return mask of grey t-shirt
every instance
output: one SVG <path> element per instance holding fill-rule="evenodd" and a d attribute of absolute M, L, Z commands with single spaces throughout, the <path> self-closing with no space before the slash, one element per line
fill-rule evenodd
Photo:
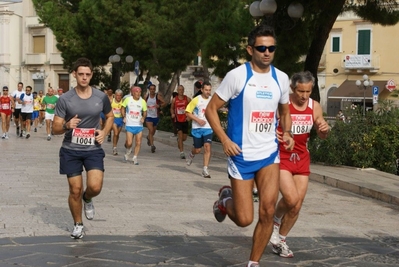
<path fill-rule="evenodd" d="M 100 113 L 108 114 L 112 110 L 110 102 L 106 94 L 99 90 L 92 88 L 92 94 L 90 98 L 86 99 L 81 99 L 77 94 L 75 89 L 69 91 L 60 96 L 55 109 L 55 116 L 63 118 L 66 122 L 73 118 L 76 114 L 81 120 L 76 130 L 72 129 L 67 131 L 63 140 L 62 147 L 73 150 L 93 150 L 101 148 L 101 145 L 94 141 L 93 136 L 93 129 L 100 129 Z"/>

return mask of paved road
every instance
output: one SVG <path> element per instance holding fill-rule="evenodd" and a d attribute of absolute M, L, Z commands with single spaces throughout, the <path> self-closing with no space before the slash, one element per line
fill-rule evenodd
<path fill-rule="evenodd" d="M 217 197 L 217 190 L 227 182 L 224 159 L 213 157 L 210 168 L 211 179 L 201 178 L 201 157 L 197 156 L 190 168 L 180 159 L 177 148 L 164 144 L 175 141 L 165 133 L 158 133 L 157 151 L 153 154 L 144 142 L 137 166 L 122 162 L 122 156 L 111 156 L 111 144 L 106 143 L 106 176 L 102 193 L 95 200 L 96 216 L 93 221 L 84 220 L 86 236 L 81 240 L 73 240 L 69 238 L 72 222 L 67 203 L 68 192 L 66 178 L 58 174 L 58 152 L 62 137 L 55 137 L 49 142 L 45 140 L 44 129 L 39 129 L 28 141 L 11 135 L 10 140 L 0 140 L 1 157 L 0 162 L 0 266 L 208 266 L 244 266 L 249 256 L 253 224 L 246 228 L 239 228 L 228 220 L 217 224 L 212 213 L 212 205 Z M 300 218 L 287 240 L 295 255 L 294 259 L 284 259 L 272 254 L 269 246 L 265 252 L 260 266 L 372 266 L 399 266 L 399 206 L 364 197 L 312 181 Z M 122 153 L 124 136 L 117 146 Z"/>

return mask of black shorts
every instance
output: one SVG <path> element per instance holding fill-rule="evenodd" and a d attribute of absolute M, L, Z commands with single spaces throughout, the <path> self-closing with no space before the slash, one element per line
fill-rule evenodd
<path fill-rule="evenodd" d="M 188 134 L 188 123 L 187 121 L 185 122 L 176 122 L 176 127 L 177 131 L 182 131 L 184 135 L 185 134 Z"/>
<path fill-rule="evenodd" d="M 32 118 L 32 113 L 21 113 L 22 121 L 31 120 Z"/>
<path fill-rule="evenodd" d="M 21 109 L 14 109 L 14 113 L 13 114 L 16 119 L 19 119 L 19 115 L 21 114 Z"/>
<path fill-rule="evenodd" d="M 74 175 L 83 173 L 83 166 L 87 172 L 88 171 L 95 169 L 99 170 L 104 171 L 104 160 L 105 154 L 102 148 L 94 150 L 85 151 L 79 150 L 74 150 L 68 149 L 61 147 L 59 152 L 60 162 L 60 174 L 64 174 L 69 175 L 74 174 Z"/>

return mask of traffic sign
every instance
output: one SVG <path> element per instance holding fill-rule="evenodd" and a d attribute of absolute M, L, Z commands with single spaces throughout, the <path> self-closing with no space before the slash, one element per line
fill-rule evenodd
<path fill-rule="evenodd" d="M 377 86 L 373 86 L 372 91 L 373 89 L 373 105 L 378 103 L 378 101 L 379 87 Z"/>
<path fill-rule="evenodd" d="M 379 93 L 379 87 L 377 86 L 373 86 L 373 95 L 378 95 Z"/>

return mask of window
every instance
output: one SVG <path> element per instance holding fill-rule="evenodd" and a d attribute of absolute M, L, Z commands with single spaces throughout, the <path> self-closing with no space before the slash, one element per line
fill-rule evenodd
<path fill-rule="evenodd" d="M 358 40 L 357 54 L 360 55 L 370 55 L 371 49 L 371 30 L 369 29 L 361 29 L 363 30 L 358 30 Z"/>
<path fill-rule="evenodd" d="M 33 53 L 37 54 L 41 53 L 45 53 L 45 36 L 33 36 Z"/>
<path fill-rule="evenodd" d="M 331 33 L 331 52 L 335 53 L 339 52 L 343 52 L 341 50 L 341 45 L 342 35 L 340 31 L 335 31 L 335 33 Z"/>

